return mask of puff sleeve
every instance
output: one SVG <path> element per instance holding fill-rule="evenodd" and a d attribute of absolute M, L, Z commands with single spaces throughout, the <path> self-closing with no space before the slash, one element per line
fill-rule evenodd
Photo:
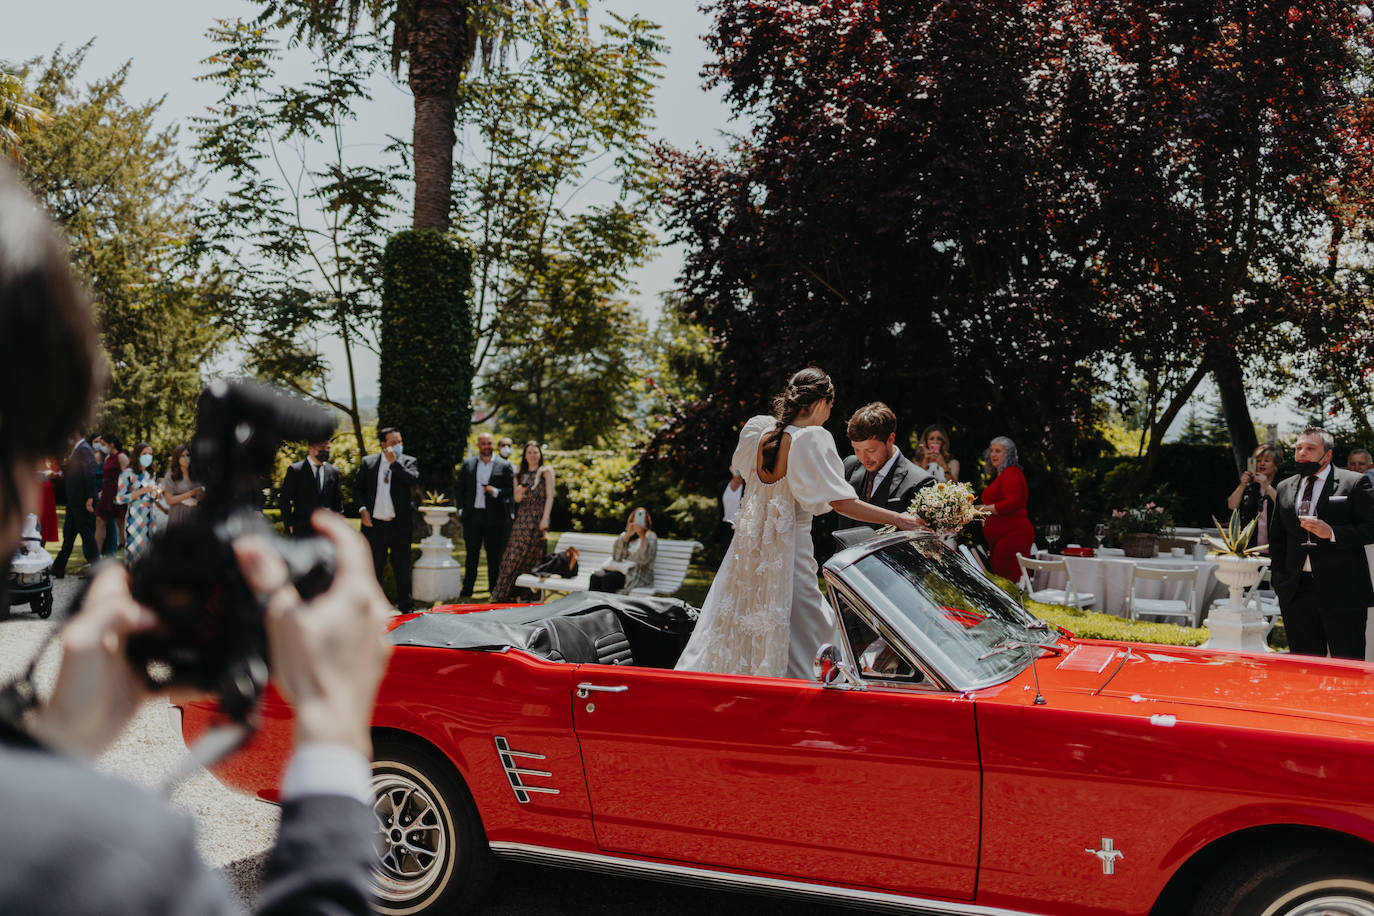
<path fill-rule="evenodd" d="M 776 421 L 772 416 L 760 415 L 751 418 L 742 428 L 737 446 L 731 461 L 731 468 L 738 471 L 747 482 L 756 478 L 757 458 L 758 450 L 763 436 L 774 427 Z"/>
<path fill-rule="evenodd" d="M 844 477 L 843 464 L 830 433 L 821 426 L 804 427 L 793 433 L 788 459 L 787 473 L 793 496 L 802 507 L 815 516 L 831 511 L 831 501 L 855 499 L 857 495 Z"/>

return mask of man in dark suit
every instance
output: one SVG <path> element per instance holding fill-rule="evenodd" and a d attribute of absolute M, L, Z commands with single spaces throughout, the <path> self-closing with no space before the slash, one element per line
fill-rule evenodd
<path fill-rule="evenodd" d="M 495 441 L 491 433 L 483 432 L 477 437 L 478 455 L 466 460 L 460 468 L 457 486 L 465 543 L 465 571 L 460 597 L 471 597 L 478 570 L 479 554 L 484 545 L 487 553 L 488 587 L 494 587 L 500 570 L 514 485 L 514 468 L 508 461 L 495 455 Z"/>
<path fill-rule="evenodd" d="M 414 516 L 413 489 L 420 483 L 417 459 L 403 454 L 403 443 L 400 431 L 392 426 L 378 431 L 382 452 L 364 457 L 356 476 L 354 494 L 358 504 L 363 533 L 371 547 L 375 574 L 379 583 L 389 554 L 396 585 L 396 607 L 404 613 L 412 611 L 410 543 Z"/>
<path fill-rule="evenodd" d="M 1374 541 L 1374 488 L 1366 476 L 1331 465 L 1334 443 L 1328 431 L 1310 426 L 1299 435 L 1294 451 L 1298 473 L 1278 483 L 1274 511 L 1269 528 L 1272 583 L 1279 602 L 1291 651 L 1298 654 L 1364 659 L 1367 611 L 1374 599 L 1364 546 Z"/>
<path fill-rule="evenodd" d="M 53 573 L 58 579 L 63 577 L 78 534 L 81 540 L 82 548 L 88 566 L 93 565 L 101 554 L 95 535 L 95 501 L 98 497 L 100 486 L 100 464 L 90 443 L 83 437 L 78 437 L 64 469 L 64 482 L 66 493 L 66 510 L 63 528 L 63 543 L 53 565 Z"/>
<path fill-rule="evenodd" d="M 127 638 L 158 625 L 155 614 L 133 601 L 125 570 L 111 567 L 95 577 L 81 607 L 63 627 L 60 664 L 54 684 L 27 715 L 14 703 L 0 704 L 0 806 L 11 829 L 0 831 L 0 912 L 38 916 L 104 916 L 159 913 L 229 914 L 242 911 L 238 902 L 196 853 L 194 823 L 152 792 L 96 772 L 89 764 L 150 698 L 145 674 L 126 663 Z M 260 914 L 368 914 L 368 875 L 377 827 L 370 805 L 370 718 L 389 650 L 382 635 L 388 608 L 367 569 L 367 549 L 343 520 L 325 517 L 320 526 L 335 547 L 338 575 L 330 590 L 306 604 L 289 584 L 284 563 L 259 539 L 238 542 L 235 550 L 248 587 L 264 601 L 274 681 L 294 709 L 296 749 L 283 783 L 282 823 L 259 898 Z M 60 362 L 64 370 L 44 384 L 44 398 L 33 398 L 19 386 L 1 386 L 0 477 L 18 488 L 0 487 L 0 553 L 7 556 L 17 548 L 21 507 L 34 503 L 41 460 L 65 446 L 64 438 L 87 414 L 101 386 L 99 341 L 86 295 L 70 273 L 61 239 L 8 170 L 0 166 L 0 362 L 19 379 L 42 377 L 43 368 Z M 89 497 L 78 490 L 77 509 Z"/>
<path fill-rule="evenodd" d="M 906 459 L 895 446 L 896 418 L 891 409 L 883 402 L 875 402 L 857 409 L 848 422 L 847 433 L 855 454 L 844 460 L 845 476 L 858 497 L 868 503 L 903 513 L 909 506 L 917 490 L 934 482 L 933 476 Z M 839 529 L 863 526 L 861 522 L 843 517 L 839 519 Z"/>
<path fill-rule="evenodd" d="M 315 508 L 324 508 L 339 514 L 343 514 L 343 505 L 340 472 L 330 461 L 330 440 L 309 444 L 306 458 L 289 466 L 282 481 L 278 502 L 285 531 L 293 537 L 304 538 L 314 535 L 309 519 Z"/>

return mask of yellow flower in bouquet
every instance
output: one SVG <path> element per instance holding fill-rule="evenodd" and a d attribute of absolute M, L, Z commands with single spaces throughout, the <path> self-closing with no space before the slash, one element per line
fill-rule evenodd
<path fill-rule="evenodd" d="M 976 497 L 969 484 L 941 482 L 918 490 L 906 512 L 923 520 L 930 528 L 945 534 L 955 534 L 966 525 L 988 514 L 988 510 L 976 507 Z"/>

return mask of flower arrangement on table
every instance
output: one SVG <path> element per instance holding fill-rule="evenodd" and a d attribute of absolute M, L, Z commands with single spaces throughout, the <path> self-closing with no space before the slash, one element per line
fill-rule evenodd
<path fill-rule="evenodd" d="M 990 509 L 977 507 L 976 497 L 971 487 L 965 483 L 940 482 L 918 489 L 905 513 L 923 520 L 929 528 L 942 535 L 955 535 L 969 523 L 990 514 Z M 891 525 L 882 532 L 896 530 Z"/>
<path fill-rule="evenodd" d="M 1108 537 L 1120 546 L 1127 534 L 1143 534 L 1157 537 L 1161 535 L 1172 536 L 1175 529 L 1174 521 L 1167 509 L 1152 501 L 1140 507 L 1112 510 L 1111 515 L 1105 522 Z"/>

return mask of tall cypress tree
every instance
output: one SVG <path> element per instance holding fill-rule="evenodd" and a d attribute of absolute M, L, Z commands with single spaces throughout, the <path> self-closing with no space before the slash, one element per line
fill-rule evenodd
<path fill-rule="evenodd" d="M 471 417 L 472 336 L 471 309 L 471 251 L 466 245 L 435 229 L 414 229 L 401 232 L 389 239 L 383 257 L 383 285 L 381 310 L 379 428 L 394 426 L 402 431 L 407 451 L 418 459 L 424 489 L 453 493 L 455 456 L 467 439 Z"/>

